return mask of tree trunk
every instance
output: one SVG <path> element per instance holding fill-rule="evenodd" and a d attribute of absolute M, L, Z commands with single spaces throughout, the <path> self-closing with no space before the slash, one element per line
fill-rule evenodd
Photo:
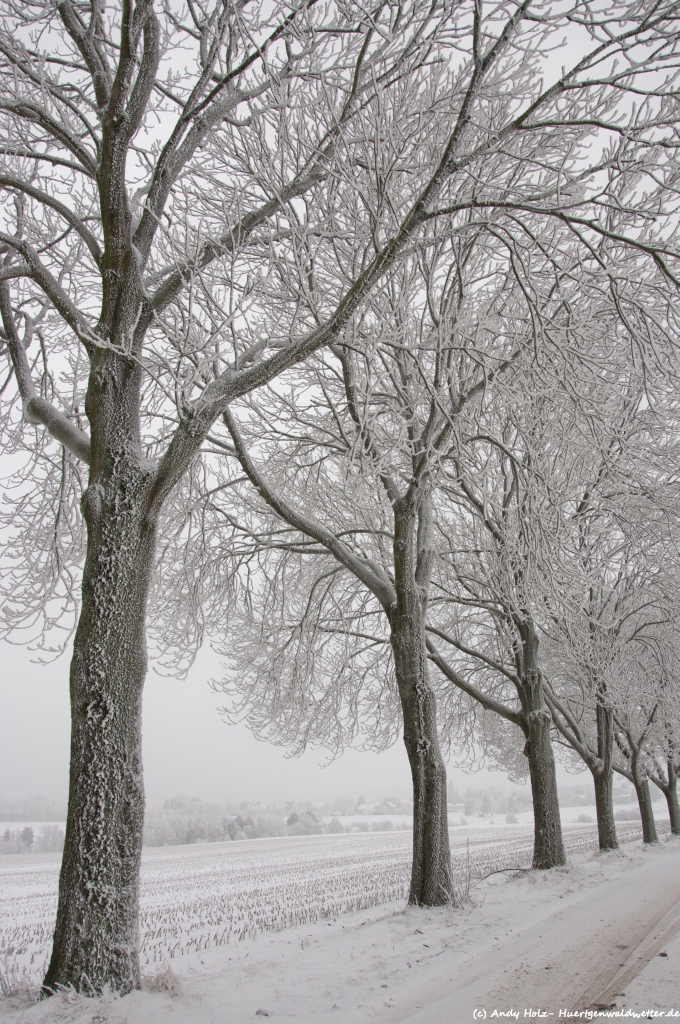
<path fill-rule="evenodd" d="M 677 790 L 678 784 L 678 780 L 673 760 L 669 760 L 667 765 L 668 771 L 668 787 L 663 790 L 666 797 L 670 821 L 671 831 L 673 835 L 680 835 L 680 804 Z"/>
<path fill-rule="evenodd" d="M 550 737 L 551 713 L 545 702 L 541 675 L 537 663 L 538 638 L 530 625 L 523 647 L 524 666 L 522 694 L 527 732 L 524 751 L 529 761 L 534 817 L 534 853 L 532 865 L 534 869 L 546 869 L 565 864 L 566 858 L 562 836 L 554 756 Z"/>
<path fill-rule="evenodd" d="M 404 718 L 404 740 L 410 763 L 413 783 L 413 855 L 409 903 L 430 906 L 444 905 L 452 901 L 451 860 L 448 829 L 446 771 L 438 743 L 435 698 L 427 680 L 403 682 L 400 688 Z"/>
<path fill-rule="evenodd" d="M 82 607 L 76 634 L 70 677 L 72 727 L 69 802 L 52 957 L 44 982 L 45 991 L 66 985 L 91 995 L 107 985 L 122 994 L 140 986 L 138 951 L 138 894 L 144 806 L 141 747 L 142 690 L 146 671 L 145 619 L 148 593 L 154 559 L 155 527 L 145 516 L 150 477 L 138 456 L 138 448 L 121 442 L 116 453 L 106 458 L 106 465 L 94 467 L 82 504 L 88 531 L 88 546 L 83 578 Z"/>
<path fill-rule="evenodd" d="M 641 817 L 644 843 L 649 844 L 653 844 L 658 842 L 658 836 L 656 830 L 648 778 L 639 780 L 636 771 L 633 776 Z"/>
<path fill-rule="evenodd" d="M 547 869 L 565 864 L 566 858 L 562 836 L 554 757 L 550 737 L 551 716 L 548 708 L 544 707 L 529 713 L 528 719 L 529 733 L 525 748 L 529 760 L 534 816 L 534 853 L 532 865 L 534 869 Z"/>
<path fill-rule="evenodd" d="M 601 851 L 618 849 L 618 845 L 613 806 L 613 762 L 612 758 L 614 738 L 613 708 L 598 702 L 596 709 L 598 757 L 602 764 L 601 770 L 593 772 L 597 820 L 598 824 L 599 847 Z"/>
<path fill-rule="evenodd" d="M 452 901 L 451 859 L 448 829 L 446 772 L 438 741 L 435 694 L 430 686 L 425 627 L 427 590 L 424 586 L 422 559 L 428 557 L 424 549 L 416 560 L 416 518 L 409 508 L 404 515 L 395 514 L 395 576 L 397 602 L 390 615 L 391 641 L 404 721 L 404 739 L 410 763 L 413 783 L 413 856 L 409 903 L 430 906 L 444 905 Z M 421 545 L 424 538 L 419 530 Z M 417 572 L 419 561 L 421 572 Z"/>
<path fill-rule="evenodd" d="M 598 772 L 593 772 L 600 852 L 604 851 L 618 849 L 618 845 L 613 806 L 613 782 L 612 773 Z"/>

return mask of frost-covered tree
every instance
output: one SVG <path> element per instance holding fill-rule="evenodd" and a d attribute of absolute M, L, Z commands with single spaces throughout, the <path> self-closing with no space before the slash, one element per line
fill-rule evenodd
<path fill-rule="evenodd" d="M 482 405 L 472 424 L 449 453 L 439 485 L 442 496 L 438 526 L 443 567 L 433 599 L 429 625 L 431 659 L 450 683 L 480 705 L 516 727 L 516 743 L 522 734 L 531 783 L 535 831 L 533 867 L 548 868 L 565 863 L 551 732 L 551 720 L 539 651 L 540 615 L 537 580 L 544 567 L 543 549 L 549 535 L 551 514 L 549 494 L 544 485 L 554 462 L 562 457 L 561 445 L 549 445 L 548 434 L 556 416 L 554 382 L 550 379 L 548 395 L 541 392 L 541 372 L 526 365 L 516 368 Z"/>
<path fill-rule="evenodd" d="M 601 373 L 593 384 L 591 415 L 581 431 L 587 457 L 568 498 L 554 539 L 552 588 L 544 594 L 547 671 L 550 680 L 549 701 L 561 740 L 578 753 L 593 774 L 601 849 L 616 848 L 611 774 L 616 767 L 615 722 L 622 695 L 618 665 L 629 645 L 645 636 L 656 637 L 659 626 L 674 619 L 674 571 L 677 528 L 677 505 L 675 404 L 669 387 L 660 388 L 650 405 L 652 376 L 643 379 L 638 369 L 628 367 L 607 380 Z"/>
<path fill-rule="evenodd" d="M 69 810 L 52 960 L 44 982 L 94 990 L 107 984 L 124 993 L 138 985 L 137 893 L 143 810 L 140 734 L 141 694 L 146 668 L 145 617 L 161 509 L 228 403 L 330 340 L 419 225 L 412 216 L 396 239 L 393 225 L 379 220 L 384 239 L 361 273 L 330 299 L 324 320 L 312 330 L 289 315 L 270 335 L 261 329 L 257 298 L 271 262 L 296 249 L 306 234 L 322 231 L 343 161 L 347 178 L 360 185 L 352 142 L 386 130 L 386 120 L 403 126 L 398 144 L 418 155 L 433 111 L 425 63 L 438 60 L 450 13 L 447 3 L 378 9 L 373 15 L 353 6 L 193 4 L 53 2 L 3 4 L 0 69 L 4 195 L 0 303 L 8 372 L 3 427 L 8 443 L 28 455 L 16 478 L 12 544 L 21 554 L 5 575 L 6 623 L 11 629 L 37 618 L 47 628 L 77 601 L 80 607 L 71 672 L 72 734 Z M 433 200 L 449 173 L 455 140 L 419 173 L 410 202 Z M 77 583 L 83 553 L 80 503 L 87 536 L 81 594 Z"/>
<path fill-rule="evenodd" d="M 658 842 L 658 838 L 649 785 L 651 773 L 656 766 L 650 756 L 654 747 L 655 734 L 664 719 L 667 724 L 669 715 L 677 707 L 678 689 L 667 676 L 669 653 L 664 648 L 664 638 L 643 626 L 632 641 L 626 645 L 616 663 L 616 709 L 614 713 L 614 737 L 619 758 L 615 769 L 630 781 L 635 789 L 641 817 L 644 842 L 650 844 Z M 670 795 L 673 789 L 669 784 L 666 788 Z"/>
<path fill-rule="evenodd" d="M 650 781 L 662 791 L 666 799 L 672 834 L 680 835 L 680 802 L 678 796 L 678 779 L 680 775 L 680 726 L 678 722 L 677 682 L 676 692 L 672 694 L 672 700 L 663 704 L 661 711 L 657 716 L 657 727 L 647 748 L 648 760 L 648 774 Z"/>
<path fill-rule="evenodd" d="M 215 597 L 214 587 L 228 598 L 223 581 L 212 575 L 210 634 L 217 637 L 228 621 L 228 638 L 219 642 L 233 663 L 225 689 L 259 734 L 302 747 L 318 741 L 337 751 L 359 731 L 377 748 L 393 740 L 400 718 L 413 781 L 414 833 L 410 903 L 433 905 L 448 902 L 452 893 L 446 800 L 446 773 L 438 739 L 435 696 L 430 684 L 425 626 L 434 552 L 431 526 L 433 478 L 437 457 L 448 448 L 453 422 L 513 361 L 518 343 L 511 333 L 496 335 L 497 306 L 508 304 L 507 264 L 491 272 L 485 247 L 473 231 L 457 245 L 433 243 L 426 256 L 407 260 L 375 293 L 332 351 L 253 398 L 240 413 L 234 407 L 225 416 L 239 464 L 263 501 L 255 528 L 241 512 L 242 533 L 250 538 L 265 580 L 251 595 L 246 622 L 239 614 L 238 595 L 227 616 Z M 218 548 L 227 517 L 229 543 L 239 515 L 239 497 L 252 507 L 253 498 L 233 487 L 211 498 L 218 513 L 208 547 Z M 389 693 L 394 675 L 401 715 Z"/>

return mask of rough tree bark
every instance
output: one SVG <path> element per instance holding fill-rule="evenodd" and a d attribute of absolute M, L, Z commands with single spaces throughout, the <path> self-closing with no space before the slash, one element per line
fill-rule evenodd
<path fill-rule="evenodd" d="M 613 808 L 613 777 L 611 773 L 609 775 L 593 772 L 596 810 L 598 827 L 599 849 L 603 851 L 618 849 L 618 845 Z"/>
<path fill-rule="evenodd" d="M 641 818 L 643 835 L 643 843 L 648 844 L 654 844 L 658 842 L 658 836 L 655 823 L 648 776 L 640 764 L 640 757 L 642 752 L 641 745 L 632 749 L 630 761 L 631 777 L 637 796 Z"/>
<path fill-rule="evenodd" d="M 613 805 L 613 754 L 614 732 L 613 709 L 598 699 L 596 710 L 596 717 L 598 760 L 597 770 L 591 767 L 594 782 L 596 810 L 598 827 L 599 847 L 601 851 L 613 850 L 618 848 Z"/>
<path fill-rule="evenodd" d="M 650 790 L 649 787 L 649 781 L 646 777 L 637 781 L 634 773 L 633 778 L 641 816 L 644 843 L 649 844 L 653 844 L 658 843 L 658 835 L 656 829 Z"/>
<path fill-rule="evenodd" d="M 413 830 L 413 856 L 409 903 L 432 906 L 450 903 L 452 893 L 451 862 L 448 828 L 446 771 L 438 740 L 435 696 L 430 684 L 426 630 L 426 614 L 432 559 L 430 510 L 428 497 L 422 498 L 418 507 L 410 488 L 405 497 L 394 506 L 395 522 L 394 554 L 396 602 L 389 614 L 392 649 L 404 723 L 404 739 L 412 772 L 414 809 Z"/>
<path fill-rule="evenodd" d="M 677 771 L 673 758 L 667 759 L 666 769 L 667 775 L 666 779 L 662 778 L 661 773 L 650 776 L 652 782 L 663 792 L 667 802 L 672 835 L 680 835 L 680 803 L 678 799 L 678 778 Z"/>
<path fill-rule="evenodd" d="M 673 761 L 669 760 L 667 764 L 668 778 L 668 785 L 663 791 L 667 801 L 671 828 L 671 832 L 675 835 L 680 835 L 680 803 L 678 799 L 678 781 L 677 772 Z"/>
<path fill-rule="evenodd" d="M 552 716 L 545 699 L 542 677 L 538 663 L 538 640 L 533 623 L 529 620 L 521 625 L 523 667 L 520 694 L 525 721 L 526 742 L 524 752 L 529 761 L 534 817 L 534 845 L 533 868 L 546 869 L 566 863 L 566 856 L 563 843 L 554 757 L 550 735 Z"/>
<path fill-rule="evenodd" d="M 82 608 L 76 634 L 70 677 L 72 735 L 69 799 L 53 954 L 44 983 L 46 989 L 67 983 L 82 991 L 98 992 L 107 984 L 123 994 L 139 986 L 138 939 L 138 891 L 144 808 L 141 747 L 141 701 L 146 669 L 146 610 L 155 552 L 155 522 L 147 511 L 152 474 L 142 458 L 135 407 L 140 375 L 134 363 L 104 350 L 97 354 L 87 397 L 87 409 L 92 429 L 92 454 L 89 485 L 81 503 L 89 537 L 82 586 Z"/>

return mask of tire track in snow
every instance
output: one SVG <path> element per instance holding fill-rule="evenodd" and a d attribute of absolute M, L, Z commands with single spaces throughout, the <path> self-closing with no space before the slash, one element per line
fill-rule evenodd
<path fill-rule="evenodd" d="M 523 886 L 527 905 L 524 925 L 495 946 L 486 938 L 463 952 L 441 957 L 436 974 L 413 985 L 398 1007 L 375 1018 L 382 1024 L 469 1024 L 485 1009 L 487 1021 L 494 1011 L 518 1011 L 517 1019 L 523 1019 L 524 1009 L 542 1010 L 552 1022 L 559 1020 L 559 1010 L 581 1011 L 616 1002 L 625 988 L 680 929 L 679 850 L 655 862 L 649 860 L 591 892 L 582 889 L 568 895 L 551 893 L 528 879 Z M 512 898 L 521 896 L 516 889 Z"/>
<path fill-rule="evenodd" d="M 669 895 L 667 903 L 656 909 L 652 916 L 641 925 L 631 938 L 629 943 L 622 945 L 622 953 L 627 950 L 625 957 L 618 965 L 609 965 L 595 980 L 582 997 L 580 1010 L 611 1008 L 633 980 L 654 957 L 663 951 L 665 946 L 680 932 L 680 883 Z"/>

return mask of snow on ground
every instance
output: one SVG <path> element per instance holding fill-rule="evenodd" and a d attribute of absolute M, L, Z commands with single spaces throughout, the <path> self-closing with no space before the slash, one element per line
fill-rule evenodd
<path fill-rule="evenodd" d="M 565 869 L 516 875 L 496 874 L 472 888 L 472 901 L 461 910 L 404 908 L 411 837 L 406 833 L 377 833 L 289 838 L 145 850 L 142 889 L 142 958 L 147 990 L 122 999 L 85 1000 L 67 993 L 24 1010 L 6 999 L 0 1006 L 2 1024 L 41 1024 L 53 1021 L 158 1024 L 237 1024 L 269 1015 L 281 1021 L 411 1021 L 426 1024 L 465 1024 L 488 995 L 487 1011 L 530 1007 L 534 994 L 577 999 L 590 981 L 597 986 L 605 954 L 634 963 L 625 991 L 640 1004 L 653 998 L 680 998 L 680 946 L 671 933 L 675 920 L 680 930 L 680 842 L 674 839 L 646 850 L 638 840 L 616 854 L 597 855 L 594 825 L 565 825 L 571 863 Z M 58 860 L 57 855 L 3 857 L 0 869 L 0 957 L 20 975 L 22 970 L 41 972 L 53 920 Z M 496 826 L 484 822 L 451 830 L 459 886 L 464 884 L 469 856 L 472 876 L 530 863 L 532 830 L 528 825 Z M 636 978 L 640 944 L 619 953 L 633 925 L 616 917 L 624 912 L 643 920 L 650 906 L 654 912 L 640 948 L 650 962 Z M 661 914 L 657 904 L 676 884 L 676 917 Z M 620 824 L 620 839 L 640 833 L 637 825 Z M 579 962 L 581 934 L 588 936 L 585 962 Z M 654 884 L 658 890 L 648 902 L 645 887 Z M 632 967 L 623 965 L 618 973 L 627 980 Z M 618 941 L 602 943 L 607 928 Z M 600 987 L 618 983 L 607 975 Z M 569 949 L 555 947 L 569 939 Z M 665 946 L 654 952 L 657 939 Z"/>
<path fill-rule="evenodd" d="M 478 816 L 474 815 L 467 817 L 463 813 L 449 812 L 449 824 L 453 827 L 464 825 L 483 827 L 490 825 L 508 825 L 505 814 Z M 594 805 L 560 807 L 561 824 L 566 825 L 589 823 L 596 824 L 596 813 Z M 638 806 L 636 802 L 625 805 L 615 804 L 615 813 L 618 828 L 624 827 L 630 822 L 640 822 Z M 654 815 L 658 826 L 662 827 L 670 822 L 666 804 L 664 800 L 653 803 Z M 533 825 L 533 812 L 530 807 L 514 812 L 516 823 L 522 825 Z"/>
<path fill-rule="evenodd" d="M 345 830 L 372 828 L 378 830 L 391 829 L 412 829 L 412 814 L 406 814 L 372 814 L 358 813 L 351 815 L 330 815 L 325 818 L 326 824 L 334 819 L 340 822 Z"/>
<path fill-rule="evenodd" d="M 318 920 L 331 920 L 348 913 L 407 898 L 412 842 L 409 832 L 363 833 L 277 838 L 173 847 L 146 848 L 143 853 L 140 920 L 142 969 L 147 970 L 166 962 L 175 967 L 201 953 Z M 55 912 L 59 854 L 4 856 L 0 862 L 0 953 L 5 971 L 39 982 L 46 967 Z M 533 845 L 533 824 L 495 825 L 492 819 L 479 819 L 471 825 L 451 829 L 451 846 L 460 886 L 468 870 L 477 879 L 493 871 L 530 865 Z M 570 851 L 597 847 L 595 826 L 589 824 L 565 825 L 565 839 Z M 637 824 L 626 824 L 622 835 L 639 833 Z"/>

